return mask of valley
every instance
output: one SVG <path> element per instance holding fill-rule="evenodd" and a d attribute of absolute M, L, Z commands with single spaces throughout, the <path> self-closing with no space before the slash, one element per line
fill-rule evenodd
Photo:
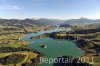
<path fill-rule="evenodd" d="M 1 65 L 10 66 L 25 66 L 23 65 L 31 66 L 29 65 L 38 66 L 46 66 L 49 64 L 40 64 L 39 62 L 39 58 L 44 56 L 48 58 L 51 57 L 56 57 L 56 58 L 60 56 L 67 55 L 65 56 L 80 57 L 94 57 L 95 61 L 96 62 L 92 65 L 95 66 L 99 66 L 100 62 L 99 58 L 100 58 L 100 38 L 100 24 L 99 22 L 87 24 L 85 23 L 81 24 L 76 24 L 77 22 L 75 24 L 62 24 L 67 20 L 59 20 L 41 19 L 37 20 L 31 19 L 20 20 L 16 19 L 0 19 L 0 63 Z M 41 48 L 40 46 L 41 44 L 47 46 L 46 48 Z M 53 66 L 53 64 L 49 65 L 52 66 Z M 56 25 L 60 25 L 59 27 Z M 75 55 L 73 54 L 78 53 Z M 18 59 L 23 58 L 20 60 Z M 38 59 L 35 61 L 33 60 Z M 14 61 L 17 60 L 19 61 Z M 49 53 L 48 51 L 49 49 Z M 79 23 L 79 20 L 78 22 Z M 21 58 L 18 58 L 19 57 Z M 3 60 L 4 59 L 6 60 Z"/>

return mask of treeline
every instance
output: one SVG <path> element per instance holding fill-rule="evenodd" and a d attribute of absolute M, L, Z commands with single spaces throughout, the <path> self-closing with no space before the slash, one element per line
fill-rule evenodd
<path fill-rule="evenodd" d="M 100 27 L 96 29 L 88 29 L 80 30 L 76 30 L 69 33 L 71 34 L 84 34 L 93 33 L 100 32 Z"/>
<path fill-rule="evenodd" d="M 9 55 L 5 57 L 1 58 L 0 59 L 0 64 L 5 65 L 14 64 L 14 66 L 16 66 L 17 63 L 19 63 L 25 59 L 25 55 L 19 54 L 11 54 L 13 55 Z"/>
<path fill-rule="evenodd" d="M 7 53 L 12 52 L 25 51 L 31 51 L 31 49 L 19 47 L 18 48 L 10 47 L 0 47 L 0 53 Z"/>
<path fill-rule="evenodd" d="M 60 36 L 56 35 L 57 33 L 58 32 L 54 32 L 50 34 L 49 35 L 50 38 L 59 39 L 63 39 L 72 40 L 76 40 L 77 38 L 73 36 L 69 35 L 64 36 Z"/>

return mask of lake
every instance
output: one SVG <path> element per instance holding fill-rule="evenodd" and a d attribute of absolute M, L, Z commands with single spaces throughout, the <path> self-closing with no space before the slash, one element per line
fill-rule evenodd
<path fill-rule="evenodd" d="M 57 26 L 57 28 L 50 30 L 45 30 L 47 31 L 42 30 L 36 33 L 31 33 L 21 38 L 21 40 L 26 40 L 30 42 L 31 43 L 27 46 L 30 48 L 32 48 L 36 50 L 45 54 L 46 58 L 55 58 L 66 55 L 68 56 L 79 57 L 83 55 L 83 52 L 80 48 L 79 49 L 73 41 L 69 41 L 64 39 L 55 39 L 48 37 L 39 38 L 34 40 L 30 39 L 30 37 L 34 37 L 42 34 L 55 32 L 64 31 L 68 31 L 72 29 L 68 28 L 58 28 Z M 39 66 L 53 66 L 53 62 L 52 64 L 48 64 L 44 63 Z M 41 48 L 40 45 L 43 44 L 47 46 L 47 48 Z"/>

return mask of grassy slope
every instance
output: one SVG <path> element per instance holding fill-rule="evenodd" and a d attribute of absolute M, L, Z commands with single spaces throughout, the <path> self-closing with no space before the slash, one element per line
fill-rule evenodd
<path fill-rule="evenodd" d="M 0 25 L 0 47 L 17 47 L 15 48 L 23 46 L 21 43 L 21 41 L 19 41 L 19 38 L 23 36 L 25 36 L 25 32 L 23 28 L 21 29 L 17 28 L 19 27 L 11 26 L 6 26 Z M 21 52 L 23 51 L 18 51 L 20 52 L 16 52 L 4 53 L 0 53 L 0 58 L 13 54 L 22 54 L 26 55 L 25 59 L 20 63 L 16 65 L 18 66 L 21 66 L 21 64 L 27 62 L 32 62 L 30 60 L 31 58 L 35 58 L 38 54 L 30 51 L 31 52 L 25 51 Z M 37 26 L 33 27 L 27 26 L 26 25 L 25 30 L 27 30 L 27 32 L 33 32 L 38 30 L 50 28 L 50 26 L 43 26 L 39 27 Z M 5 28 L 15 28 L 19 30 L 2 30 Z M 13 66 L 13 64 L 9 64 L 11 65 L 6 65 L 9 66 Z M 0 64 L 0 66 L 1 66 L 1 65 Z"/>

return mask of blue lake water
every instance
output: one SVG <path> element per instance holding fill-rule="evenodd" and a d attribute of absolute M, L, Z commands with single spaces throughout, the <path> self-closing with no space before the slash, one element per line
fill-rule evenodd
<path fill-rule="evenodd" d="M 54 39 L 47 37 L 40 38 L 33 40 L 29 38 L 31 37 L 35 37 L 42 34 L 55 32 L 64 31 L 68 31 L 72 29 L 68 28 L 62 28 L 64 29 L 60 28 L 56 28 L 51 30 L 45 30 L 47 31 L 42 30 L 36 33 L 31 33 L 21 38 L 21 40 L 26 40 L 30 42 L 29 46 L 28 44 L 29 48 L 32 48 L 36 50 L 45 54 L 46 58 L 56 58 L 60 56 L 67 55 L 68 56 L 79 57 L 83 55 L 83 52 L 80 48 L 79 49 L 73 41 L 70 41 L 62 39 Z M 44 63 L 39 66 L 53 66 L 53 62 L 52 64 Z M 43 44 L 47 46 L 47 48 L 41 48 L 40 45 Z"/>

